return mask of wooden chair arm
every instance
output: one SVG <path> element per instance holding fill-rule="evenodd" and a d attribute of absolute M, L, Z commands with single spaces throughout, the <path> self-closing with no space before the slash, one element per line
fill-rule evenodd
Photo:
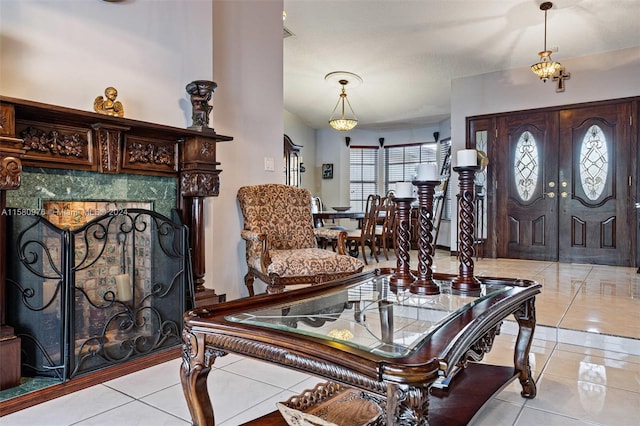
<path fill-rule="evenodd" d="M 337 250 L 338 254 L 345 255 L 347 254 L 346 248 L 346 244 L 347 232 L 343 230 L 342 229 L 339 233 L 337 244 Z"/>

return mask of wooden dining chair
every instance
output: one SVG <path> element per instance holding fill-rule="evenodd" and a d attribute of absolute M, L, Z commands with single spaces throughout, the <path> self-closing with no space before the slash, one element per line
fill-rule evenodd
<path fill-rule="evenodd" d="M 364 217 L 360 229 L 347 231 L 346 239 L 349 246 L 354 248 L 350 252 L 357 257 L 361 250 L 365 264 L 368 264 L 366 251 L 366 247 L 369 247 L 376 262 L 379 262 L 376 244 L 376 226 L 378 207 L 381 197 L 372 193 L 367 199 Z"/>
<path fill-rule="evenodd" d="M 388 197 L 383 197 L 378 205 L 377 223 L 375 232 L 377 239 L 377 245 L 383 253 L 386 259 L 389 260 L 388 252 L 391 248 L 395 251 L 396 247 L 395 228 L 395 204 L 392 197 L 386 196 Z"/>

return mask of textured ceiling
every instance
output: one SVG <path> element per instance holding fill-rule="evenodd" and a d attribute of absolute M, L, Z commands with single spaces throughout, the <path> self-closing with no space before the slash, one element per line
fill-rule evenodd
<path fill-rule="evenodd" d="M 339 88 L 325 82 L 324 75 L 334 71 L 350 71 L 362 77 L 363 83 L 351 91 L 347 85 L 348 97 L 358 117 L 360 128 L 381 129 L 412 127 L 439 122 L 450 115 L 450 87 L 452 79 L 507 69 L 529 66 L 538 60 L 537 52 L 543 50 L 544 32 L 544 13 L 539 8 L 541 0 L 284 0 L 286 19 L 284 25 L 293 35 L 284 39 L 284 105 L 286 110 L 298 116 L 312 128 L 324 128 L 338 98 Z M 640 0 L 557 0 L 548 14 L 547 47 L 554 50 L 553 59 L 562 63 L 563 59 L 640 45 Z"/>

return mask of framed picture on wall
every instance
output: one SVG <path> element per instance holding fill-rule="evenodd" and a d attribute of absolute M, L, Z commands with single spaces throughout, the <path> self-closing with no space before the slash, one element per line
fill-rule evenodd
<path fill-rule="evenodd" d="M 333 179 L 333 164 L 329 163 L 327 163 L 322 165 L 322 178 L 325 179 Z"/>

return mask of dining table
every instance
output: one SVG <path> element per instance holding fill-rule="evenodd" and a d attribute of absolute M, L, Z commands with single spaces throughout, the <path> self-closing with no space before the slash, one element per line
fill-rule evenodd
<path fill-rule="evenodd" d="M 312 212 L 313 220 L 316 227 L 321 227 L 324 220 L 349 219 L 353 219 L 358 220 L 358 228 L 360 228 L 362 223 L 365 213 L 361 211 L 344 211 L 326 210 L 322 210 L 324 211 Z"/>

